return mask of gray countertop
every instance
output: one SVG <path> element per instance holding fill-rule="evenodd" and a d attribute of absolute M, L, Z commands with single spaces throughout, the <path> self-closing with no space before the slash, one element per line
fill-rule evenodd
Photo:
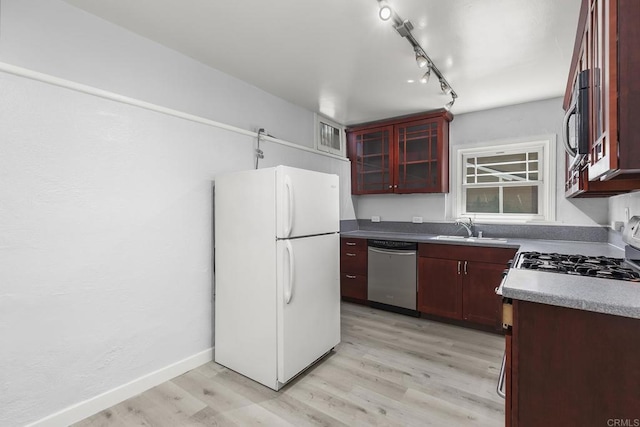
<path fill-rule="evenodd" d="M 531 270 L 510 269 L 502 288 L 502 295 L 509 298 L 591 311 L 640 319 L 640 283 L 551 273 Z M 344 237 L 396 240 L 435 244 L 452 244 L 473 246 L 517 248 L 519 252 L 532 251 L 624 258 L 624 250 L 606 243 L 599 243 L 527 239 L 508 239 L 503 242 L 455 242 L 444 240 L 437 240 L 435 235 L 357 230 L 340 234 Z"/>

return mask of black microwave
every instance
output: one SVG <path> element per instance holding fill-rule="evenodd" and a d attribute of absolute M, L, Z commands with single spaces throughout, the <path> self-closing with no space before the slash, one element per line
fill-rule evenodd
<path fill-rule="evenodd" d="M 564 116 L 563 138 L 566 151 L 571 157 L 575 157 L 588 154 L 589 152 L 589 80 L 590 76 L 589 69 L 579 72 L 574 88 L 571 105 Z"/>

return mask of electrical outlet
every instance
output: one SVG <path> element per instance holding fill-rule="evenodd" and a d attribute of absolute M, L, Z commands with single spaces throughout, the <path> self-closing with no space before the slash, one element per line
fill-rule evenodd
<path fill-rule="evenodd" d="M 380 222 L 380 216 L 372 216 L 371 219 L 372 222 Z"/>
<path fill-rule="evenodd" d="M 624 222 L 622 221 L 613 221 L 611 225 L 611 228 L 616 231 L 620 232 L 624 226 Z"/>
<path fill-rule="evenodd" d="M 423 222 L 423 217 L 419 216 L 416 216 L 412 218 L 412 222 L 418 224 L 424 223 Z"/>

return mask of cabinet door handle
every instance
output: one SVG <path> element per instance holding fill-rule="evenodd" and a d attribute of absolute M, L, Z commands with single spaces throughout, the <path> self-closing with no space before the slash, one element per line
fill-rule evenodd
<path fill-rule="evenodd" d="M 505 370 L 506 364 L 506 351 L 505 351 L 502 362 L 497 386 L 496 390 L 498 395 L 503 398 L 506 398 L 506 392 L 502 390 L 504 390 L 505 381 L 506 369 Z"/>
<path fill-rule="evenodd" d="M 389 190 L 390 189 L 394 187 L 391 185 L 388 186 Z"/>
<path fill-rule="evenodd" d="M 466 275 L 468 274 L 467 267 L 468 262 L 466 260 L 464 263 L 464 274 Z"/>
<path fill-rule="evenodd" d="M 399 186 L 396 184 L 395 183 L 394 188 L 397 188 Z"/>
<path fill-rule="evenodd" d="M 354 253 L 346 253 L 346 255 L 351 257 L 355 257 L 357 255 Z"/>
<path fill-rule="evenodd" d="M 457 274 L 460 275 L 461 273 L 461 261 L 458 261 L 457 266 Z"/>
<path fill-rule="evenodd" d="M 346 245 L 349 246 L 355 246 L 356 244 L 356 242 L 346 242 Z"/>
<path fill-rule="evenodd" d="M 349 279 L 356 279 L 356 276 L 354 275 L 345 274 L 347 275 L 345 276 Z"/>

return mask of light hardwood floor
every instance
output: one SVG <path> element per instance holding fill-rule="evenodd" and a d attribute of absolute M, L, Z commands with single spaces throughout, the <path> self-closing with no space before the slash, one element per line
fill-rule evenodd
<path fill-rule="evenodd" d="M 373 425 L 396 426 L 504 426 L 504 401 L 496 395 L 495 388 L 504 347 L 504 337 L 422 319 L 418 319 L 347 303 L 342 303 L 342 342 L 334 351 L 279 392 L 273 391 L 217 364 L 211 362 L 75 424 L 79 427 L 102 426 L 299 426 L 311 425 L 332 426 L 368 426 Z"/>

